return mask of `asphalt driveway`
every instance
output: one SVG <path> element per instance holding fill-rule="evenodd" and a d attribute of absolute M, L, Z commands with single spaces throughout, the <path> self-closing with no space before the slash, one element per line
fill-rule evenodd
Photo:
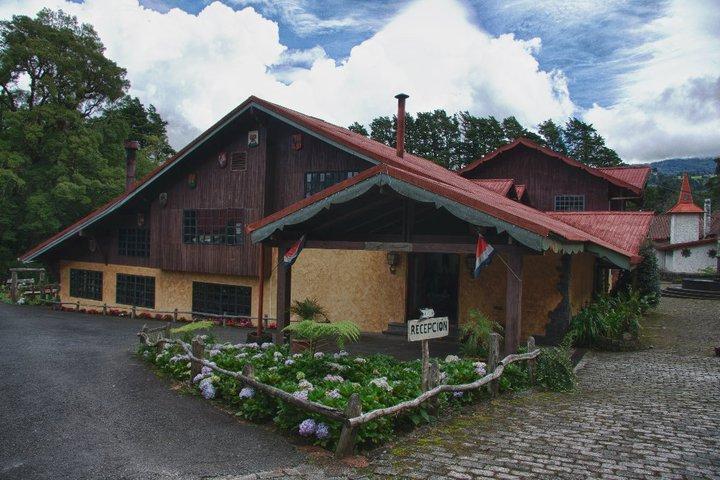
<path fill-rule="evenodd" d="M 51 311 L 45 308 L 0 304 L 0 479 L 116 478 L 143 479 L 235 475 L 300 464 L 304 459 L 287 438 L 267 427 L 244 423 L 195 396 L 182 395 L 171 390 L 167 382 L 157 377 L 131 353 L 137 341 L 135 334 L 145 321 Z"/>

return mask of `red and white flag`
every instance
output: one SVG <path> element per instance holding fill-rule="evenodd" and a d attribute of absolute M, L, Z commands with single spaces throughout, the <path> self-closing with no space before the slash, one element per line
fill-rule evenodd
<path fill-rule="evenodd" d="M 285 268 L 288 268 L 293 265 L 293 264 L 299 255 L 304 246 L 305 240 L 305 234 L 300 239 L 291 246 L 284 254 L 282 263 Z"/>
<path fill-rule="evenodd" d="M 478 278 L 482 269 L 490 263 L 495 252 L 494 248 L 487 242 L 481 234 L 478 234 L 478 238 L 476 246 L 476 253 L 475 268 L 473 274 L 473 278 Z"/>

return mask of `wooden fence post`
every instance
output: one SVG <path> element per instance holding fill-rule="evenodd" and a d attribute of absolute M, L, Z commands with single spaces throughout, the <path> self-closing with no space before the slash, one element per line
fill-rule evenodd
<path fill-rule="evenodd" d="M 536 357 L 532 359 L 528 360 L 528 366 L 529 380 L 531 385 L 534 386 L 536 382 L 536 361 L 537 363 Z M 536 349 L 535 344 L 535 340 L 533 336 L 529 336 L 527 343 L 527 349 L 528 353 L 532 352 Z"/>
<path fill-rule="evenodd" d="M 248 363 L 249 364 L 245 364 L 242 370 L 242 374 L 248 377 L 254 377 L 254 369 L 253 365 Z"/>
<path fill-rule="evenodd" d="M 78 300 L 76 303 L 76 311 L 79 311 L 80 309 L 80 303 Z"/>
<path fill-rule="evenodd" d="M 427 390 L 424 391 L 432 390 L 440 384 L 440 370 L 437 361 L 432 361 L 429 366 Z M 432 415 L 436 415 L 438 411 L 438 400 L 439 399 L 435 398 L 428 401 L 428 408 L 432 414 Z"/>
<path fill-rule="evenodd" d="M 178 310 L 179 309 L 175 308 L 173 314 L 173 322 L 177 322 L 178 320 Z"/>
<path fill-rule="evenodd" d="M 144 324 L 140 331 L 140 334 L 138 335 L 139 339 L 139 341 L 141 344 L 145 344 L 147 339 L 146 337 L 147 331 L 148 329 L 146 324 Z"/>
<path fill-rule="evenodd" d="M 16 271 L 12 271 L 11 274 L 11 289 L 10 287 L 11 301 L 14 303 L 16 303 L 18 299 L 18 275 Z"/>
<path fill-rule="evenodd" d="M 490 336 L 490 342 L 488 354 L 488 360 L 487 365 L 488 373 L 492 373 L 498 366 L 500 359 L 500 340 L 501 336 L 497 333 L 492 333 Z M 489 383 L 488 391 L 492 398 L 498 395 L 499 389 L 499 379 L 495 379 Z"/>
<path fill-rule="evenodd" d="M 355 441 L 358 427 L 353 427 L 345 423 L 342 428 L 339 440 L 338 441 L 335 453 L 335 458 L 342 458 L 354 454 Z M 359 396 L 357 393 L 353 393 L 350 398 L 344 413 L 347 418 L 353 418 L 361 415 L 362 411 L 361 401 Z"/>
<path fill-rule="evenodd" d="M 192 356 L 200 360 L 204 359 L 204 348 L 205 346 L 203 340 L 198 336 L 193 338 L 191 345 Z M 194 377 L 201 373 L 202 365 L 199 361 L 191 360 L 191 378 L 196 378 Z"/>
<path fill-rule="evenodd" d="M 131 317 L 132 319 L 136 318 L 136 307 L 134 304 L 131 309 Z"/>
<path fill-rule="evenodd" d="M 107 315 L 107 305 L 105 302 L 103 305 L 102 314 L 103 316 Z"/>

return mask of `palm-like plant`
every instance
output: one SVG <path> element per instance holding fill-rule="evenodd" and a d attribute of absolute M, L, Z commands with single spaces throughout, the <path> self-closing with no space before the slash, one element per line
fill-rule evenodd
<path fill-rule="evenodd" d="M 489 349 L 491 334 L 502 331 L 502 326 L 496 322 L 489 319 L 477 309 L 473 308 L 469 310 L 469 321 L 463 324 L 460 329 L 462 337 L 461 347 L 461 351 L 464 355 L 475 356 L 481 356 L 486 355 Z"/>
<path fill-rule="evenodd" d="M 319 304 L 317 300 L 313 298 L 306 298 L 301 301 L 295 300 L 289 308 L 290 313 L 297 316 L 302 320 L 310 320 L 318 322 L 320 321 L 325 322 L 329 322 L 327 312 L 325 308 Z"/>

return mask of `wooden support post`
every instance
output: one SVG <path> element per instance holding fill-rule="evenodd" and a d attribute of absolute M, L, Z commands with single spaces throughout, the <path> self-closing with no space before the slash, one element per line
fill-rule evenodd
<path fill-rule="evenodd" d="M 338 441 L 335 453 L 335 458 L 342 458 L 354 454 L 355 441 L 358 427 L 352 427 L 345 423 L 342 428 L 339 440 Z M 361 401 L 359 396 L 357 393 L 353 393 L 349 399 L 347 406 L 344 413 L 347 418 L 353 418 L 361 415 L 362 411 Z"/>
<path fill-rule="evenodd" d="M 505 355 L 515 353 L 520 343 L 522 302 L 522 281 L 523 259 L 521 250 L 510 250 L 507 255 L 507 264 L 508 270 L 506 273 L 507 277 L 506 300 L 505 341 Z"/>
<path fill-rule="evenodd" d="M 277 317 L 275 337 L 275 343 L 280 344 L 284 343 L 284 336 L 283 329 L 289 325 L 290 317 L 291 285 L 292 267 L 287 267 L 281 264 L 277 269 L 277 286 L 276 311 Z M 278 248 L 278 255 L 282 257 L 291 244 L 283 241 Z"/>
<path fill-rule="evenodd" d="M 11 302 L 16 303 L 18 299 L 18 276 L 17 271 L 12 271 L 11 274 L 11 287 L 10 291 L 11 297 Z"/>
<path fill-rule="evenodd" d="M 193 338 L 191 345 L 191 351 L 193 356 L 201 361 L 204 357 L 204 348 L 205 346 L 203 340 L 198 336 Z M 197 361 L 191 360 L 191 378 L 196 378 L 194 377 L 201 373 L 202 365 L 201 363 Z"/>
<path fill-rule="evenodd" d="M 176 307 L 173 312 L 173 322 L 177 322 L 178 320 L 178 310 Z"/>
<path fill-rule="evenodd" d="M 46 281 L 45 276 L 45 272 L 46 271 L 42 270 L 39 273 L 39 298 L 44 301 L 45 295 L 45 283 Z"/>
<path fill-rule="evenodd" d="M 262 337 L 263 329 L 262 319 L 263 321 L 264 299 L 265 264 L 265 249 L 263 244 L 261 243 L 259 247 L 258 284 L 258 303 L 257 326 L 256 334 L 257 334 L 258 343 Z"/>
<path fill-rule="evenodd" d="M 133 305 L 131 309 L 131 317 L 132 319 L 136 318 L 136 314 L 137 314 L 136 310 L 136 306 Z"/>
<path fill-rule="evenodd" d="M 421 340 L 422 356 L 422 377 L 421 388 L 423 392 L 429 390 L 429 347 L 428 340 Z"/>
<path fill-rule="evenodd" d="M 497 333 L 492 333 L 490 337 L 490 341 L 487 364 L 488 373 L 492 373 L 498 366 L 500 359 L 500 340 L 501 336 Z M 492 398 L 493 397 L 497 396 L 499 391 L 499 380 L 493 380 L 488 385 L 488 391 Z"/>
<path fill-rule="evenodd" d="M 534 386 L 536 382 L 536 358 L 528 360 L 528 368 L 529 378 L 530 384 Z M 528 353 L 533 352 L 536 348 L 535 344 L 535 340 L 533 336 L 529 336 L 527 343 L 527 349 Z"/>

